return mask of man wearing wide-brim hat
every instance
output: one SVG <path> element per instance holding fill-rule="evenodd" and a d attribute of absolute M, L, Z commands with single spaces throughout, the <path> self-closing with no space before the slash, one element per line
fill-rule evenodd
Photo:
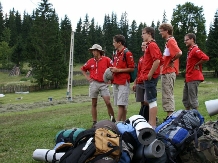
<path fill-rule="evenodd" d="M 89 95 L 92 99 L 92 107 L 91 114 L 92 112 L 93 126 L 97 121 L 97 101 L 99 93 L 101 94 L 101 96 L 104 100 L 107 107 L 110 118 L 113 117 L 113 119 L 111 120 L 115 121 L 114 118 L 114 113 L 110 100 L 110 95 L 108 83 L 105 83 L 103 79 L 103 75 L 106 69 L 110 67 L 112 67 L 112 60 L 108 57 L 104 56 L 104 51 L 100 45 L 96 44 L 95 44 L 88 50 L 93 54 L 93 58 L 89 59 L 81 68 L 81 70 L 83 74 L 90 83 L 89 88 Z M 89 75 L 86 73 L 89 72 Z"/>

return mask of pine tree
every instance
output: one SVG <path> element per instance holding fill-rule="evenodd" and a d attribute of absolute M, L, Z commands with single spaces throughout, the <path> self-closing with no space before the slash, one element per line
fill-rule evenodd
<path fill-rule="evenodd" d="M 2 6 L 0 1 L 0 41 L 2 41 L 2 37 L 4 28 L 5 28 L 5 22 L 3 14 L 3 11 Z"/>
<path fill-rule="evenodd" d="M 137 31 L 138 30 L 137 25 L 135 20 L 133 20 L 131 26 L 130 30 L 129 31 L 129 42 L 128 46 L 127 46 L 129 50 L 133 53 L 134 61 L 137 62 L 141 56 L 141 44 L 142 43 L 138 44 Z"/>
<path fill-rule="evenodd" d="M 72 30 L 71 23 L 68 17 L 67 16 L 66 14 L 64 20 L 61 20 L 61 26 L 60 24 L 61 30 L 60 28 L 61 36 L 61 40 L 64 52 L 63 57 L 64 57 L 64 61 L 67 65 L 69 62 L 70 50 L 71 34 Z"/>
<path fill-rule="evenodd" d="M 42 0 L 35 12 L 33 26 L 31 29 L 30 39 L 28 47 L 31 54 L 29 57 L 29 62 L 33 69 L 33 76 L 40 87 L 43 88 L 47 84 L 54 84 L 56 88 L 62 83 L 66 82 L 67 72 L 66 64 L 64 64 L 63 50 L 61 44 L 60 34 L 59 27 L 58 18 L 53 8 L 51 3 L 48 3 L 48 0 Z"/>
<path fill-rule="evenodd" d="M 207 41 L 206 44 L 207 54 L 210 58 L 210 60 L 206 63 L 209 70 L 214 70 L 215 72 L 215 76 L 218 77 L 218 10 L 217 10 L 214 16 L 214 20 L 213 23 L 210 28 Z"/>

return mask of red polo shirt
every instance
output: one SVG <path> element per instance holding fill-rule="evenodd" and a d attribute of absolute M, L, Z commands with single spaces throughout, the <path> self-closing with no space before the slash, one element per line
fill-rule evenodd
<path fill-rule="evenodd" d="M 141 70 L 142 72 L 140 78 L 140 80 L 147 80 L 147 76 L 149 73 L 152 67 L 154 61 L 159 60 L 160 60 L 160 63 L 158 67 L 154 73 L 152 77 L 155 78 L 157 78 L 160 74 L 160 64 L 161 66 L 163 62 L 162 55 L 162 54 L 157 44 L 155 44 L 157 43 L 153 41 L 146 43 L 147 47 L 146 50 L 145 50 L 143 62 L 142 66 L 142 70 Z"/>
<path fill-rule="evenodd" d="M 209 61 L 209 57 L 198 48 L 198 46 L 193 46 L 189 48 L 189 52 L 190 51 L 187 57 L 186 70 L 185 81 L 188 82 L 194 81 L 197 80 L 203 81 L 204 79 L 204 77 L 202 71 L 202 64 L 199 65 L 199 70 L 194 69 L 195 64 L 201 60 Z"/>
<path fill-rule="evenodd" d="M 136 84 L 140 84 L 143 83 L 143 80 L 140 79 L 142 66 L 143 62 L 143 57 L 144 56 L 140 57 L 138 64 L 138 68 L 137 75 Z"/>
<path fill-rule="evenodd" d="M 169 66 L 169 65 L 171 61 L 175 56 L 177 53 L 181 52 L 180 48 L 179 48 L 175 39 L 173 38 L 175 37 L 171 37 L 171 39 L 170 37 L 166 44 L 165 50 L 163 56 L 163 58 L 164 62 L 162 66 L 161 74 L 168 74 L 174 72 L 178 75 L 179 73 L 179 59 L 176 59 L 174 63 L 174 67 Z"/>
<path fill-rule="evenodd" d="M 81 70 L 87 72 L 88 70 L 90 74 L 90 78 L 99 82 L 104 82 L 103 77 L 103 75 L 106 69 L 114 65 L 112 65 L 112 60 L 108 57 L 104 56 L 100 56 L 102 57 L 97 60 L 94 58 L 89 59 L 81 68 Z"/>
<path fill-rule="evenodd" d="M 120 51 L 116 51 L 116 55 L 115 53 L 114 58 L 113 66 L 119 69 L 130 68 L 134 68 L 134 61 L 132 53 L 130 51 L 126 52 L 126 61 L 124 58 L 124 51 L 125 47 Z M 127 80 L 129 83 L 130 81 L 130 76 L 128 72 L 123 72 L 119 73 L 114 73 L 113 78 L 113 83 L 116 84 L 121 85 L 125 85 Z"/>

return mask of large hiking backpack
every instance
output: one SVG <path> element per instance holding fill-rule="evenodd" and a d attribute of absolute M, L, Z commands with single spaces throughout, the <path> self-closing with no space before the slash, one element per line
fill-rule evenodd
<path fill-rule="evenodd" d="M 117 163 L 119 160 L 121 155 L 122 147 L 121 138 L 118 130 L 115 124 L 115 123 L 112 122 L 108 120 L 104 120 L 99 122 L 93 127 L 95 128 L 88 129 L 80 133 L 77 137 L 75 141 L 74 146 L 61 157 L 60 163 Z"/>
<path fill-rule="evenodd" d="M 189 110 L 179 110 L 174 112 L 161 124 L 154 130 L 157 134 L 157 138 L 162 141 L 163 141 L 165 145 L 165 149 L 169 160 L 172 162 L 174 162 L 179 153 L 184 149 L 187 144 L 194 140 L 196 141 L 198 139 L 196 138 L 200 136 L 199 128 L 204 121 L 204 119 L 196 109 L 193 109 Z"/>
<path fill-rule="evenodd" d="M 129 163 L 131 162 L 134 155 L 136 151 L 136 150 L 140 144 L 137 137 L 136 132 L 134 127 L 133 129 L 133 126 L 127 123 L 123 122 L 119 122 L 115 125 L 117 125 L 119 131 L 120 131 L 122 138 L 122 152 L 121 159 L 120 157 L 119 163 Z"/>
<path fill-rule="evenodd" d="M 197 142 L 192 141 L 179 155 L 179 161 L 183 163 L 214 163 L 218 161 L 218 121 L 209 121 L 202 125 L 201 125 L 199 129 L 202 131 L 202 136 L 199 137 L 197 141 Z"/>

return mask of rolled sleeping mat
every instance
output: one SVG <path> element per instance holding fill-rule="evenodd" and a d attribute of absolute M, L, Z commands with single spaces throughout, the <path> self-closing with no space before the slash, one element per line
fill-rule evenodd
<path fill-rule="evenodd" d="M 43 161 L 52 163 L 53 159 L 57 160 L 56 161 L 56 163 L 58 163 L 63 155 L 65 154 L 64 152 L 60 153 L 56 153 L 55 150 L 45 149 L 37 149 L 33 152 L 33 156 L 32 156 L 34 160 L 39 161 Z"/>
<path fill-rule="evenodd" d="M 150 158 L 160 158 L 165 152 L 165 146 L 163 142 L 157 139 L 155 139 L 152 143 L 147 146 L 143 145 L 140 146 L 137 150 L 135 154 L 135 157 L 138 159 L 142 159 L 143 155 L 145 156 L 143 157 Z"/>
<path fill-rule="evenodd" d="M 138 139 L 140 143 L 144 145 L 148 145 L 156 139 L 156 133 L 150 124 L 146 121 L 144 117 L 140 115 L 134 115 L 132 116 L 128 119 L 128 122 L 135 128 Z"/>
<path fill-rule="evenodd" d="M 140 131 L 136 131 L 137 137 L 139 142 L 144 145 L 148 145 L 152 143 L 156 138 L 156 132 L 151 128 L 146 128 L 142 129 Z"/>

